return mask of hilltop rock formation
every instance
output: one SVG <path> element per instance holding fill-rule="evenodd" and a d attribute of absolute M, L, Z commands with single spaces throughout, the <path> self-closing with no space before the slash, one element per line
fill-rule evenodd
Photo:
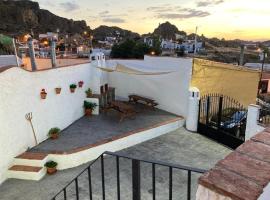
<path fill-rule="evenodd" d="M 54 32 L 58 29 L 63 33 L 67 33 L 72 34 L 77 33 L 81 33 L 84 31 L 90 31 L 90 27 L 86 23 L 85 21 L 73 21 L 72 19 L 68 19 L 61 17 L 55 15 L 47 10 L 41 9 L 40 8 L 37 2 L 19 0 L 21 1 L 8 1 L 0 0 L 0 32 L 4 34 L 11 35 L 17 35 L 25 33 L 29 33 L 32 29 L 34 33 L 39 33 Z"/>
<path fill-rule="evenodd" d="M 154 30 L 153 34 L 156 35 L 160 36 L 165 39 L 175 39 L 176 36 L 174 35 L 177 34 L 186 36 L 186 32 L 178 30 L 178 28 L 174 25 L 167 21 L 167 22 L 161 24 Z"/>
<path fill-rule="evenodd" d="M 120 37 L 124 39 L 135 39 L 140 37 L 140 35 L 131 31 L 119 28 L 120 27 L 113 26 L 111 27 L 103 25 L 93 30 L 94 38 L 97 40 L 104 40 L 106 36 L 107 37 Z"/>

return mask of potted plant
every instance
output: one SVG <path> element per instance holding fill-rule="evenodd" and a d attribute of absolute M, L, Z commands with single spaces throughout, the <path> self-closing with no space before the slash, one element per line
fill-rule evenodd
<path fill-rule="evenodd" d="M 76 88 L 77 88 L 77 85 L 76 84 L 72 84 L 71 83 L 70 88 L 71 93 L 74 93 Z"/>
<path fill-rule="evenodd" d="M 45 163 L 45 167 L 47 168 L 47 174 L 51 174 L 49 175 L 56 173 L 57 172 L 57 168 L 55 167 L 57 167 L 57 163 L 53 161 L 49 161 Z"/>
<path fill-rule="evenodd" d="M 78 84 L 81 89 L 84 83 L 83 81 L 79 81 Z"/>
<path fill-rule="evenodd" d="M 97 107 L 97 104 L 92 102 L 86 101 L 84 101 L 84 105 L 85 113 L 86 116 L 91 116 L 92 115 L 92 111 Z"/>
<path fill-rule="evenodd" d="M 41 99 L 46 99 L 47 93 L 45 89 L 42 89 L 40 93 Z"/>
<path fill-rule="evenodd" d="M 87 98 L 91 98 L 92 96 L 92 90 L 89 88 L 85 91 Z"/>
<path fill-rule="evenodd" d="M 60 94 L 61 92 L 61 87 L 59 87 L 55 88 L 55 90 L 56 94 Z"/>
<path fill-rule="evenodd" d="M 48 136 L 52 139 L 57 139 L 59 136 L 60 129 L 56 127 L 52 128 L 51 128 L 48 133 Z"/>

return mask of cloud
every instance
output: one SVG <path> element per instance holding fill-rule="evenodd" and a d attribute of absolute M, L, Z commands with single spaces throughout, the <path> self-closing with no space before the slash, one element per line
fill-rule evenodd
<path fill-rule="evenodd" d="M 60 6 L 63 7 L 64 11 L 67 12 L 71 12 L 79 9 L 81 7 L 79 5 L 73 2 L 66 2 L 64 3 L 60 3 Z"/>
<path fill-rule="evenodd" d="M 198 7 L 204 7 L 213 5 L 217 5 L 222 3 L 225 1 L 223 0 L 200 0 L 202 1 L 198 1 L 197 4 Z"/>
<path fill-rule="evenodd" d="M 195 10 L 191 9 L 185 13 L 160 13 L 157 15 L 156 16 L 157 18 L 168 19 L 184 19 L 200 17 L 205 17 L 210 15 L 210 13 L 205 11 Z"/>
<path fill-rule="evenodd" d="M 111 14 L 108 10 L 104 10 L 106 11 L 103 11 L 99 13 L 98 12 L 98 16 L 101 20 L 102 19 L 103 22 L 114 23 L 124 23 L 126 22 L 125 19 L 123 19 L 124 16 L 128 16 L 125 14 Z"/>
<path fill-rule="evenodd" d="M 115 17 L 116 18 L 113 17 L 111 18 L 105 18 L 104 17 L 103 22 L 116 23 L 125 23 L 126 21 L 124 19 Z"/>
<path fill-rule="evenodd" d="M 110 11 L 106 10 L 99 13 L 100 16 L 104 16 L 109 14 L 109 12 Z"/>
<path fill-rule="evenodd" d="M 165 4 L 165 5 L 149 7 L 148 6 L 147 11 L 150 11 L 154 13 L 156 18 L 165 19 L 184 19 L 200 17 L 205 17 L 210 15 L 210 13 L 206 11 L 199 10 L 190 8 L 184 8 L 180 6 L 172 6 L 168 4 Z"/>

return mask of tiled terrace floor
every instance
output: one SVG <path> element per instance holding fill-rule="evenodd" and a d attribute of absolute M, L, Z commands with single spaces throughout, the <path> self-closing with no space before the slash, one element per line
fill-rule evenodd
<path fill-rule="evenodd" d="M 209 169 L 213 167 L 216 162 L 228 155 L 232 151 L 200 135 L 186 131 L 183 127 L 175 131 L 148 141 L 123 150 L 121 152 L 133 157 L 162 161 L 205 169 Z M 38 182 L 18 180 L 12 179 L 8 180 L 0 186 L 0 200 L 45 200 L 50 199 L 72 179 L 88 165 L 84 165 L 77 168 L 61 171 L 52 176 L 47 176 Z M 111 200 L 116 200 L 116 185 L 115 170 L 113 166 L 115 166 L 115 158 L 105 157 L 106 190 L 107 192 L 106 199 Z M 121 187 L 121 191 L 124 196 L 122 199 L 129 200 L 131 193 L 130 188 L 131 184 L 130 169 L 130 162 L 125 162 L 120 160 L 121 165 L 120 169 Z M 158 200 L 168 199 L 167 192 L 168 184 L 167 180 L 168 176 L 168 169 L 157 169 L 156 188 Z M 151 199 L 151 166 L 142 165 L 141 173 L 142 181 L 142 200 L 146 200 Z M 186 199 L 186 174 L 178 173 L 174 178 L 174 194 L 173 199 Z M 95 184 L 93 188 L 94 194 L 94 199 L 102 199 L 100 195 L 101 188 L 100 185 L 100 166 L 99 161 L 92 171 L 92 183 Z M 79 181 L 79 189 L 81 193 L 80 199 L 88 199 L 87 192 L 88 189 L 87 176 L 83 176 Z M 192 181 L 192 186 L 193 200 L 197 185 L 197 180 L 198 176 L 193 176 Z M 73 184 L 69 191 L 70 192 L 74 191 Z M 75 199 L 73 195 L 69 194 L 70 199 Z M 165 190 L 164 193 L 159 192 Z"/>
<path fill-rule="evenodd" d="M 142 105 L 136 105 L 136 111 L 139 112 L 134 119 L 126 118 L 123 122 L 119 123 L 119 117 L 117 112 L 112 110 L 105 114 L 101 114 L 97 116 L 88 117 L 84 117 L 80 119 L 64 130 L 60 133 L 60 137 L 56 140 L 49 139 L 43 142 L 29 151 L 33 152 L 56 153 L 62 154 L 63 153 L 67 153 L 89 148 L 98 143 L 100 144 L 109 141 L 122 137 L 127 134 L 140 131 L 146 129 L 156 126 L 168 121 L 178 119 L 179 117 L 173 114 L 157 109 L 155 111 L 148 108 Z"/>

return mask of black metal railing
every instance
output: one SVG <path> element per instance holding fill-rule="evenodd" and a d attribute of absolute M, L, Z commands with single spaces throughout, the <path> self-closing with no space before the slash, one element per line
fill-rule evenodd
<path fill-rule="evenodd" d="M 258 122 L 261 124 L 266 126 L 270 124 L 270 109 L 268 108 L 261 108 L 260 110 Z"/>
<path fill-rule="evenodd" d="M 168 168 L 169 172 L 168 181 L 168 199 L 172 200 L 173 196 L 173 179 L 174 171 L 179 170 L 182 172 L 186 172 L 186 189 L 187 195 L 186 199 L 189 200 L 191 199 L 191 185 L 192 187 L 191 179 L 193 174 L 201 174 L 206 172 L 206 170 L 168 163 L 159 161 L 155 161 L 146 159 L 141 159 L 130 157 L 126 155 L 119 153 L 105 152 L 101 155 L 77 176 L 70 182 L 59 192 L 51 200 L 57 200 L 60 195 L 62 199 L 74 199 L 78 200 L 80 199 L 79 178 L 82 174 L 87 173 L 87 180 L 89 188 L 87 188 L 88 192 L 89 197 L 86 198 L 93 200 L 93 194 L 92 185 L 95 184 L 92 179 L 91 170 L 93 165 L 100 160 L 101 184 L 101 198 L 96 198 L 99 199 L 106 200 L 106 189 L 105 172 L 104 155 L 115 157 L 116 169 L 116 192 L 117 200 L 121 200 L 121 192 L 120 165 L 119 158 L 131 160 L 131 176 L 132 182 L 130 190 L 132 191 L 132 200 L 140 200 L 142 195 L 141 194 L 141 164 L 146 163 L 151 165 L 151 178 L 152 190 L 151 195 L 153 200 L 156 200 L 157 188 L 156 186 L 157 182 L 156 178 L 157 174 L 157 167 L 163 167 Z M 67 187 L 74 187 L 75 191 L 71 198 L 67 196 Z M 159 192 L 164 192 L 163 190 Z M 85 190 L 86 188 L 82 188 Z"/>

